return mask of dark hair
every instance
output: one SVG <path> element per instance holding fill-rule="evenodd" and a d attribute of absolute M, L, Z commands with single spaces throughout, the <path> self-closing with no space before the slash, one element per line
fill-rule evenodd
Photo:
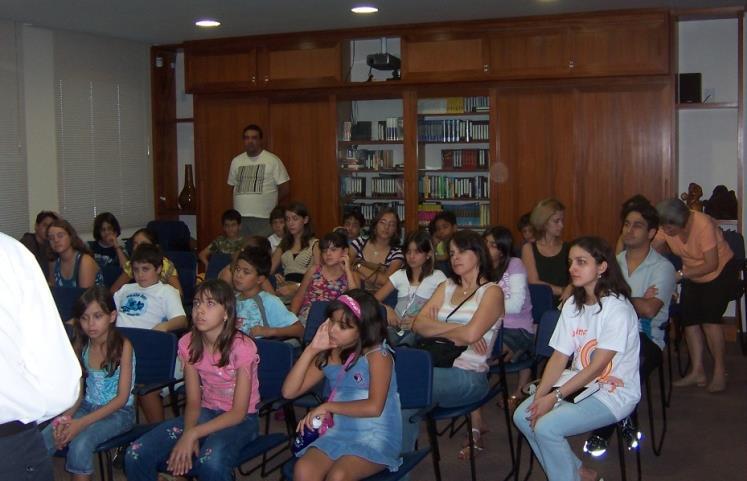
<path fill-rule="evenodd" d="M 657 211 L 650 203 L 646 202 L 647 203 L 634 203 L 624 204 L 621 214 L 621 219 L 624 224 L 626 217 L 632 212 L 636 212 L 640 214 L 646 222 L 648 230 L 653 229 L 658 229 L 659 225 L 659 216 Z"/>
<path fill-rule="evenodd" d="M 59 217 L 55 212 L 51 211 L 41 211 L 37 214 L 35 222 L 36 224 L 40 224 L 42 222 L 47 218 L 51 218 L 58 221 Z"/>
<path fill-rule="evenodd" d="M 493 226 L 487 228 L 482 235 L 485 240 L 488 236 L 492 236 L 497 249 L 502 254 L 502 258 L 498 266 L 493 269 L 493 274 L 491 279 L 495 281 L 500 281 L 509 265 L 513 252 L 513 238 L 509 229 L 503 226 Z"/>
<path fill-rule="evenodd" d="M 308 247 L 310 239 L 313 237 L 313 231 L 309 214 L 307 207 L 303 203 L 297 202 L 293 202 L 285 208 L 285 212 L 291 212 L 303 218 L 309 217 L 309 221 L 304 224 L 303 231 L 301 237 L 301 248 L 302 250 Z M 295 240 L 292 234 L 288 230 L 286 225 L 285 234 L 282 239 L 279 246 L 282 253 L 292 248 Z"/>
<path fill-rule="evenodd" d="M 90 340 L 80 324 L 80 320 L 89 305 L 94 302 L 108 315 L 117 310 L 113 297 L 108 288 L 101 286 L 93 286 L 84 291 L 72 306 L 73 326 L 73 347 L 81 363 L 85 375 L 86 367 L 83 361 L 82 351 L 88 344 Z M 124 342 L 124 338 L 111 322 L 108 332 L 106 343 L 106 351 L 104 360 L 102 364 L 107 373 L 107 377 L 113 376 L 120 364 Z"/>
<path fill-rule="evenodd" d="M 423 229 L 420 229 L 407 235 L 403 244 L 403 248 L 405 257 L 411 243 L 414 243 L 417 251 L 426 254 L 432 254 L 434 249 L 431 237 L 427 231 Z M 435 265 L 435 257 L 431 255 L 422 266 L 420 275 L 416 282 L 421 282 L 433 273 Z M 405 262 L 405 270 L 407 277 L 410 282 L 416 281 L 413 277 L 412 268 Z"/>
<path fill-rule="evenodd" d="M 352 298 L 360 307 L 361 315 L 359 319 L 348 306 L 338 299 L 331 301 L 326 310 L 326 318 L 331 319 L 334 312 L 342 310 L 342 324 L 347 328 L 357 328 L 359 335 L 356 344 L 352 347 L 341 351 L 340 356 L 343 364 L 352 352 L 355 356 L 355 360 L 350 365 L 354 365 L 363 350 L 380 344 L 387 338 L 387 323 L 380 310 L 380 305 L 376 300 L 373 295 L 362 289 L 352 289 L 343 294 Z M 318 353 L 315 363 L 317 367 L 322 368 L 327 364 L 331 350 Z"/>
<path fill-rule="evenodd" d="M 397 225 L 394 234 L 390 240 L 390 247 L 396 247 L 400 246 L 400 231 L 401 221 L 396 210 L 390 207 L 384 207 L 378 211 L 376 215 L 371 222 L 369 236 L 369 240 L 373 241 L 377 240 L 376 227 L 383 217 L 384 215 L 391 214 L 395 217 Z"/>
<path fill-rule="evenodd" d="M 263 137 L 263 132 L 261 128 L 258 125 L 254 124 L 250 124 L 244 128 L 242 132 L 242 136 L 246 135 L 246 132 L 250 130 L 254 130 L 254 131 L 258 132 L 260 139 L 264 138 Z"/>
<path fill-rule="evenodd" d="M 526 227 L 528 226 L 531 227 L 530 218 L 530 214 L 532 213 L 526 213 L 522 215 L 518 218 L 517 225 L 517 229 L 520 231 Z"/>
<path fill-rule="evenodd" d="M 647 204 L 651 204 L 648 198 L 640 194 L 637 194 L 627 199 L 623 202 L 621 210 L 623 211 L 631 206 L 636 205 Z"/>
<path fill-rule="evenodd" d="M 347 237 L 339 231 L 335 231 L 326 234 L 319 242 L 320 251 L 324 251 L 331 247 L 346 248 L 348 247 Z"/>
<path fill-rule="evenodd" d="M 478 258 L 479 265 L 478 284 L 481 277 L 489 281 L 492 277 L 492 264 L 484 239 L 477 232 L 470 230 L 462 230 L 455 233 L 451 238 L 450 242 L 455 244 L 458 249 L 462 251 L 469 250 L 474 252 Z M 457 285 L 461 285 L 461 277 L 452 270 L 450 277 Z M 451 249 L 449 249 L 449 257 L 451 262 Z"/>
<path fill-rule="evenodd" d="M 50 223 L 47 229 L 47 236 L 50 229 L 54 227 L 62 229 L 67 232 L 67 233 L 71 239 L 71 247 L 75 250 L 81 253 L 91 255 L 92 254 L 87 244 L 80 238 L 72 225 L 64 219 L 59 218 Z M 58 259 L 59 254 L 50 249 L 51 260 Z"/>
<path fill-rule="evenodd" d="M 163 266 L 163 260 L 164 258 L 163 253 L 158 245 L 148 244 L 140 244 L 134 251 L 130 260 L 132 268 L 137 263 L 148 263 L 152 265 L 157 269 Z"/>
<path fill-rule="evenodd" d="M 221 354 L 217 366 L 222 367 L 226 366 L 230 359 L 231 348 L 236 335 L 249 338 L 236 328 L 236 303 L 233 289 L 225 281 L 218 279 L 210 279 L 201 283 L 195 290 L 194 300 L 204 296 L 210 296 L 216 302 L 224 307 L 227 317 L 223 327 L 215 342 L 215 350 Z M 204 340 L 201 332 L 193 325 L 191 331 L 191 341 L 189 347 L 189 364 L 195 364 L 201 360 L 204 349 Z M 193 318 L 195 309 L 199 308 L 195 302 L 193 309 Z"/>
<path fill-rule="evenodd" d="M 237 210 L 233 209 L 229 209 L 222 213 L 221 220 L 223 224 L 227 221 L 234 221 L 241 225 L 242 218 L 241 215 Z"/>
<path fill-rule="evenodd" d="M 269 217 L 269 221 L 271 224 L 274 220 L 279 219 L 283 219 L 284 221 L 285 211 L 285 207 L 281 205 L 276 205 L 271 211 Z"/>
<path fill-rule="evenodd" d="M 594 259 L 597 264 L 607 262 L 607 269 L 600 276 L 595 285 L 594 292 L 600 311 L 602 309 L 601 298 L 609 295 L 622 296 L 629 300 L 631 296 L 631 290 L 623 275 L 612 249 L 608 243 L 601 238 L 592 236 L 585 236 L 575 240 L 570 244 L 570 248 L 577 246 L 590 254 Z M 573 287 L 572 295 L 577 311 L 583 311 L 587 298 L 586 290 L 582 287 L 577 287 Z"/>
<path fill-rule="evenodd" d="M 241 260 L 245 261 L 255 269 L 258 275 L 267 277 L 270 275 L 271 265 L 271 257 L 268 251 L 262 247 L 252 246 L 248 246 L 240 251 L 235 262 L 235 265 Z"/>
<path fill-rule="evenodd" d="M 94 239 L 97 241 L 101 241 L 101 230 L 104 223 L 110 224 L 116 233 L 117 236 L 121 235 L 121 230 L 119 222 L 113 214 L 109 212 L 105 212 L 96 216 L 94 220 L 93 233 Z"/>
<path fill-rule="evenodd" d="M 272 255 L 272 249 L 271 245 L 269 241 L 266 237 L 258 235 L 248 235 L 244 241 L 244 245 L 243 249 L 250 247 L 254 247 L 264 249 L 270 255 Z"/>
<path fill-rule="evenodd" d="M 457 225 L 456 215 L 451 211 L 447 210 L 442 210 L 436 214 L 433 220 L 434 226 L 435 228 L 435 223 L 440 220 L 447 222 L 452 225 Z"/>
<path fill-rule="evenodd" d="M 354 208 L 345 211 L 342 218 L 343 224 L 348 218 L 353 218 L 358 221 L 362 229 L 365 225 L 365 219 L 359 209 Z"/>
<path fill-rule="evenodd" d="M 151 229 L 146 227 L 147 228 L 141 228 L 134 232 L 130 238 L 134 241 L 134 238 L 139 235 L 145 236 L 149 240 L 152 245 L 158 245 L 158 237 L 155 231 Z"/>

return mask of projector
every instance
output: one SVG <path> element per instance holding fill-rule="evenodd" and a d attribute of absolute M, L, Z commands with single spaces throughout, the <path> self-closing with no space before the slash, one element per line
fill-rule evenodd
<path fill-rule="evenodd" d="M 392 71 L 400 69 L 401 63 L 399 58 L 388 53 L 367 54 L 366 61 L 367 65 L 372 68 L 378 70 L 390 70 Z"/>

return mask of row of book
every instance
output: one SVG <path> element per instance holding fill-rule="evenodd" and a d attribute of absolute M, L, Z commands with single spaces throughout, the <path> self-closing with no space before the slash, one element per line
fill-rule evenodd
<path fill-rule="evenodd" d="M 349 148 L 346 149 L 344 158 L 340 160 L 340 167 L 345 169 L 356 170 L 364 169 L 369 170 L 377 170 L 402 168 L 402 165 L 395 165 L 394 160 L 394 150 L 376 150 Z"/>
<path fill-rule="evenodd" d="M 418 123 L 418 141 L 423 142 L 487 142 L 489 139 L 489 120 L 442 119 L 436 119 L 432 120 L 420 120 Z"/>
<path fill-rule="evenodd" d="M 419 187 L 421 195 L 423 199 L 477 199 L 484 200 L 489 197 L 489 185 L 488 178 L 484 176 L 468 177 L 455 177 L 439 175 L 435 176 L 430 175 L 426 175 L 421 178 Z"/>
<path fill-rule="evenodd" d="M 386 208 L 392 208 L 396 210 L 401 221 L 404 221 L 405 217 L 405 205 L 401 202 L 380 202 L 376 203 L 365 203 L 347 204 L 343 206 L 343 212 L 358 210 L 363 216 L 367 224 L 371 223 L 381 209 Z"/>
<path fill-rule="evenodd" d="M 422 99 L 418 100 L 418 113 L 422 115 L 437 114 L 460 114 L 474 112 L 489 112 L 489 97 L 485 96 L 478 96 L 476 97 L 455 97 L 428 99 Z"/>
<path fill-rule="evenodd" d="M 483 227 L 490 224 L 490 204 L 471 203 L 456 205 L 445 205 L 427 202 L 419 204 L 418 211 L 418 224 L 424 226 L 428 225 L 440 211 L 449 211 L 454 213 L 457 221 L 457 225 L 464 227 Z"/>
<path fill-rule="evenodd" d="M 472 169 L 487 168 L 489 165 L 489 149 L 456 149 L 452 150 L 441 150 L 442 165 L 444 169 Z"/>
<path fill-rule="evenodd" d="M 402 117 L 389 117 L 384 120 L 376 121 L 359 121 L 354 123 L 347 121 L 343 123 L 342 141 L 399 141 L 403 140 L 404 132 L 404 126 Z"/>
<path fill-rule="evenodd" d="M 347 176 L 341 178 L 341 191 L 343 195 L 358 196 L 366 196 L 366 189 L 365 178 L 359 177 L 353 177 Z"/>
<path fill-rule="evenodd" d="M 379 196 L 388 197 L 402 197 L 404 194 L 404 179 L 401 177 L 389 177 L 373 178 L 344 176 L 341 180 L 341 194 L 351 196 L 368 196 L 375 197 Z"/>

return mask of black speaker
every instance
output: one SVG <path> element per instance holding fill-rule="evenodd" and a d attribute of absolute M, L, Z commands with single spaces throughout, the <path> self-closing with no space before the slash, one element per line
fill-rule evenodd
<path fill-rule="evenodd" d="M 678 95 L 679 103 L 702 103 L 701 94 L 702 73 L 684 73 L 678 75 Z"/>

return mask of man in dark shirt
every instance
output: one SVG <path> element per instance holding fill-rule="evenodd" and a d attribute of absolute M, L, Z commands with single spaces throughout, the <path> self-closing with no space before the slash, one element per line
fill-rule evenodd
<path fill-rule="evenodd" d="M 50 249 L 47 237 L 47 229 L 50 223 L 59 219 L 58 215 L 51 211 L 42 211 L 37 214 L 35 224 L 35 233 L 25 233 L 19 241 L 30 250 L 35 256 L 46 279 L 48 277 L 50 258 L 49 254 Z"/>

